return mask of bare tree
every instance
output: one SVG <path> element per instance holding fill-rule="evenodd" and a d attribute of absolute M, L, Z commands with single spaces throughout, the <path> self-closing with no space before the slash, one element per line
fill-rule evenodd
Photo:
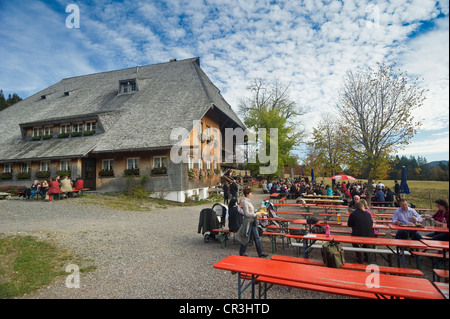
<path fill-rule="evenodd" d="M 411 84 L 406 72 L 398 71 L 398 73 L 394 70 L 395 66 L 388 66 L 383 62 L 374 70 L 369 68 L 356 73 L 348 71 L 336 106 L 339 113 L 342 126 L 341 130 L 347 134 L 350 140 L 347 144 L 347 150 L 351 156 L 352 167 L 361 167 L 361 172 L 368 177 L 368 191 L 371 195 L 373 180 L 387 175 L 387 168 L 389 156 L 395 154 L 398 148 L 404 147 L 416 133 L 421 124 L 420 122 L 415 122 L 412 114 L 413 110 L 422 106 L 425 98 L 425 91 L 419 87 L 419 79 L 413 80 Z"/>

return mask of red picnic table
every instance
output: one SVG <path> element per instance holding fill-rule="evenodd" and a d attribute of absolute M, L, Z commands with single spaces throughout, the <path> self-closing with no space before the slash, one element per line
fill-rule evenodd
<path fill-rule="evenodd" d="M 398 267 L 400 267 L 400 261 L 403 267 L 405 267 L 404 252 L 404 248 L 419 249 L 423 250 L 427 249 L 427 245 L 419 241 L 413 240 L 396 239 L 375 237 L 344 236 L 342 235 L 332 235 L 328 237 L 324 234 L 309 234 L 305 235 L 286 235 L 286 237 L 298 239 L 303 241 L 304 257 L 307 258 L 312 246 L 317 240 L 322 241 L 334 241 L 342 243 L 347 243 L 359 245 L 374 246 L 386 246 L 390 252 L 397 256 L 398 260 Z M 376 249 L 367 249 L 367 252 L 377 252 Z M 395 249 L 391 248 L 391 246 L 397 247 Z M 389 259 L 389 264 L 391 263 Z"/>
<path fill-rule="evenodd" d="M 214 268 L 238 273 L 238 298 L 240 299 L 244 291 L 251 287 L 251 296 L 255 298 L 255 283 L 258 281 L 316 291 L 369 298 L 375 296 L 379 298 L 387 297 L 394 298 L 435 299 L 443 299 L 443 295 L 427 279 L 381 274 L 377 274 L 378 284 L 370 284 L 371 273 L 310 265 L 250 257 L 231 255 L 214 264 Z M 243 285 L 242 275 L 251 277 L 250 283 Z"/>

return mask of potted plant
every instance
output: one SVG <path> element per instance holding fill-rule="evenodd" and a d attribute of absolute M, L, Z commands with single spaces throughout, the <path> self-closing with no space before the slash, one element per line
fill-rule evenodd
<path fill-rule="evenodd" d="M 197 180 L 199 177 L 199 170 L 195 168 L 192 168 L 188 170 L 188 175 L 189 179 Z"/>

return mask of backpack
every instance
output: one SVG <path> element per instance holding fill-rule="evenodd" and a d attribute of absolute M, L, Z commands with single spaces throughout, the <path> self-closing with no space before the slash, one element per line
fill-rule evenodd
<path fill-rule="evenodd" d="M 324 243 L 322 246 L 322 257 L 324 262 L 327 267 L 335 268 L 339 268 L 345 263 L 344 252 L 343 247 L 342 249 L 341 244 L 332 240 L 332 241 Z"/>

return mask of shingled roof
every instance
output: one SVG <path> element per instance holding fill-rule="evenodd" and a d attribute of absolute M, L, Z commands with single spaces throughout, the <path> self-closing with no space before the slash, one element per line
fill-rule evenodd
<path fill-rule="evenodd" d="M 192 131 L 194 121 L 199 121 L 211 107 L 228 121 L 227 127 L 245 127 L 214 85 L 200 67 L 199 58 L 183 60 L 106 72 L 63 79 L 59 82 L 0 112 L 0 162 L 59 158 L 82 157 L 91 152 L 102 152 L 170 148 L 174 143 L 170 138 L 171 129 L 179 127 Z M 54 138 L 41 141 L 30 141 L 23 138 L 23 127 L 57 123 L 76 118 L 76 119 L 97 119 L 100 124 L 94 136 L 63 139 Z M 118 95 L 120 80 L 136 79 L 138 92 Z"/>

